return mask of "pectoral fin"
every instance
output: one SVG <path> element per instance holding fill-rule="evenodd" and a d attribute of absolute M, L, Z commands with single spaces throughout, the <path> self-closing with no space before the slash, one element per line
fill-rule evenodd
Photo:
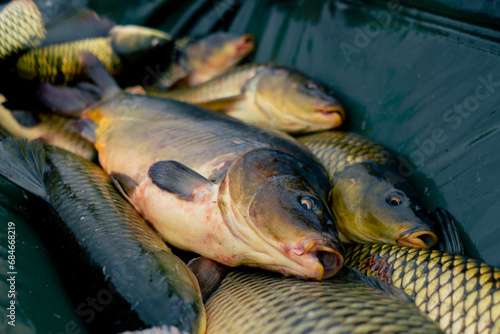
<path fill-rule="evenodd" d="M 436 222 L 439 236 L 439 249 L 452 254 L 456 254 L 465 255 L 465 249 L 463 241 L 459 230 L 456 222 L 451 214 L 446 210 L 438 206 L 433 214 Z"/>
<path fill-rule="evenodd" d="M 244 95 L 238 95 L 236 96 L 228 97 L 201 103 L 198 103 L 195 105 L 216 111 L 224 111 L 224 110 L 229 108 L 234 104 L 238 103 L 242 101 L 244 97 Z"/>
<path fill-rule="evenodd" d="M 217 262 L 203 257 L 193 258 L 190 262 L 189 260 L 188 266 L 193 272 L 198 281 L 204 302 L 209 298 L 211 294 L 215 291 L 229 271 L 229 267 L 228 267 Z"/>
<path fill-rule="evenodd" d="M 112 172 L 110 176 L 115 186 L 129 202 L 130 198 L 133 194 L 137 186 L 137 185 L 131 178 L 126 175 L 120 173 Z"/>
<path fill-rule="evenodd" d="M 161 189 L 174 194 L 181 199 L 189 201 L 193 200 L 196 191 L 202 188 L 213 185 L 212 183 L 204 177 L 181 163 L 174 161 L 159 161 L 151 166 L 148 173 L 153 183 Z"/>
<path fill-rule="evenodd" d="M 80 136 L 88 141 L 93 144 L 96 142 L 95 131 L 96 133 L 97 128 L 97 124 L 91 119 L 87 118 L 83 118 L 71 123 L 71 127 L 72 126 L 79 132 Z"/>

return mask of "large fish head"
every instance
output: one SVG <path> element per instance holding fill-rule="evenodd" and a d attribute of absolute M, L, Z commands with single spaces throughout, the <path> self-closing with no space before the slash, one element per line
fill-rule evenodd
<path fill-rule="evenodd" d="M 115 26 L 110 32 L 112 48 L 120 57 L 124 61 L 131 63 L 142 57 L 152 54 L 156 52 L 161 52 L 162 56 L 166 57 L 170 56 L 170 50 L 173 46 L 173 42 L 171 36 L 162 31 L 146 27 L 131 25 L 127 25 L 123 26 Z"/>
<path fill-rule="evenodd" d="M 234 227 L 242 241 L 251 247 L 251 251 L 247 252 L 243 264 L 257 266 L 289 275 L 320 280 L 332 276 L 339 271 L 343 263 L 342 249 L 338 236 L 333 215 L 327 206 L 328 180 L 324 175 L 318 176 L 318 169 L 307 166 L 288 154 L 278 151 L 266 149 L 258 149 L 246 153 L 233 163 L 225 177 L 221 194 L 225 195 L 222 209 L 227 224 Z"/>
<path fill-rule="evenodd" d="M 298 133 L 329 129 L 340 126 L 343 122 L 345 118 L 345 113 L 343 108 L 327 89 L 324 85 L 305 76 L 297 72 L 279 67 L 274 67 L 259 73 L 259 81 L 256 94 L 259 105 L 269 105 L 269 110 L 273 110 L 274 113 L 279 114 L 281 119 L 294 119 L 294 122 L 302 126 L 287 132 Z"/>
<path fill-rule="evenodd" d="M 423 248 L 430 248 L 438 242 L 433 221 L 406 180 L 384 166 L 373 163 L 360 163 L 348 167 L 343 171 L 335 174 L 333 186 L 330 199 L 332 208 L 337 219 L 337 226 L 343 242 L 366 243 L 380 243 Z"/>
<path fill-rule="evenodd" d="M 254 48 L 254 37 L 250 34 L 246 34 L 240 35 L 223 32 L 216 32 L 203 37 L 197 38 L 187 44 L 184 49 L 186 65 L 189 69 L 195 71 L 194 75 L 200 75 L 205 74 L 207 77 L 202 80 L 208 80 L 227 71 L 234 66 L 250 53 Z"/>

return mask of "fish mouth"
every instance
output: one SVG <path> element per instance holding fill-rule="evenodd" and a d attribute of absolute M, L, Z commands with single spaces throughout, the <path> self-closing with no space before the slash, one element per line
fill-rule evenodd
<path fill-rule="evenodd" d="M 337 249 L 324 245 L 324 242 L 318 241 L 312 241 L 305 247 L 303 252 L 297 255 L 302 256 L 307 255 L 318 260 L 316 275 L 312 277 L 319 281 L 324 278 L 328 278 L 333 276 L 340 270 L 343 265 L 344 261 L 343 255 Z"/>
<path fill-rule="evenodd" d="M 400 236 L 396 241 L 397 245 L 401 246 L 405 246 L 428 249 L 437 244 L 438 240 L 437 236 L 434 232 L 428 231 L 417 231 L 415 232 L 405 233 Z"/>
<path fill-rule="evenodd" d="M 340 121 L 342 124 L 345 119 L 345 112 L 343 108 L 339 105 L 331 105 L 329 106 L 316 108 L 315 111 L 320 113 L 324 115 L 332 115 L 336 114 L 340 117 Z"/>
<path fill-rule="evenodd" d="M 249 34 L 246 34 L 242 36 L 236 45 L 236 52 L 238 53 L 242 53 L 247 51 L 248 50 L 253 48 L 254 46 L 254 39 L 253 35 Z"/>

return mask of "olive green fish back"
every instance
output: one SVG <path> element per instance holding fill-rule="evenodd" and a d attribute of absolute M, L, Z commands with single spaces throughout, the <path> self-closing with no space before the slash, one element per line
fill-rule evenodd
<path fill-rule="evenodd" d="M 346 264 L 355 268 L 367 275 L 377 276 L 382 279 L 405 291 L 415 302 L 417 306 L 434 320 L 448 333 L 500 333 L 500 269 L 476 260 L 435 250 L 422 249 L 385 245 L 358 245 L 346 247 Z"/>
<path fill-rule="evenodd" d="M 19 77 L 25 80 L 36 80 L 56 84 L 65 84 L 86 78 L 85 72 L 79 58 L 80 52 L 86 51 L 94 54 L 112 75 L 116 75 L 120 71 L 121 67 L 120 58 L 114 52 L 110 43 L 110 37 L 99 37 L 95 38 L 85 39 L 72 42 L 56 44 L 30 50 L 19 59 L 16 64 L 16 69 Z"/>
<path fill-rule="evenodd" d="M 148 91 L 149 95 L 177 100 L 192 103 L 202 103 L 214 100 L 227 98 L 241 95 L 244 84 L 258 73 L 258 72 L 266 66 L 264 65 L 247 64 L 247 65 L 240 66 L 202 84 L 192 87 L 175 89 L 167 92 L 160 92 Z"/>
<path fill-rule="evenodd" d="M 341 172 L 348 166 L 364 162 L 372 162 L 387 166 L 395 166 L 395 155 L 385 147 L 365 137 L 355 133 L 336 131 L 328 131 L 296 138 L 302 143 L 318 158 L 328 171 L 331 181 L 335 173 Z"/>
<path fill-rule="evenodd" d="M 286 277 L 247 270 L 241 270 L 229 274 L 206 303 L 207 317 L 207 333 L 223 334 L 228 333 L 274 333 L 404 333 L 441 333 L 437 325 L 411 304 L 345 275 L 341 272 L 331 279 L 322 281 L 305 281 Z"/>
<path fill-rule="evenodd" d="M 30 0 L 13 0 L 3 8 L 0 14 L 0 59 L 4 59 L 9 56 L 28 48 L 34 47 L 40 44 L 45 37 L 46 31 L 41 13 L 35 3 Z"/>

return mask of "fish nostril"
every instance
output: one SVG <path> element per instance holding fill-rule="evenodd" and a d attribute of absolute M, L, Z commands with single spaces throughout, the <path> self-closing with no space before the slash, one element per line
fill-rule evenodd
<path fill-rule="evenodd" d="M 244 38 L 244 44 L 250 44 L 254 42 L 254 40 L 253 36 L 249 35 L 245 35 Z"/>
<path fill-rule="evenodd" d="M 319 261 L 323 265 L 324 271 L 323 278 L 328 278 L 336 274 L 341 268 L 343 264 L 343 258 L 338 254 L 334 252 L 322 251 L 318 251 L 316 255 Z"/>

